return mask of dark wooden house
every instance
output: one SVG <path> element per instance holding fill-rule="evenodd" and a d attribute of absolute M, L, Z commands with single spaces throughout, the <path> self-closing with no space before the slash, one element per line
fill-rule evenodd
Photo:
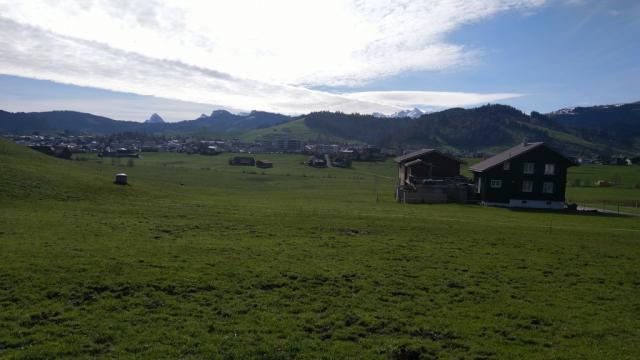
<path fill-rule="evenodd" d="M 229 159 L 229 164 L 233 166 L 254 166 L 255 164 L 255 160 L 253 157 L 249 156 L 235 156 Z"/>
<path fill-rule="evenodd" d="M 423 203 L 466 202 L 469 190 L 467 179 L 460 175 L 460 166 L 463 161 L 434 149 L 422 149 L 393 159 L 398 165 L 398 180 L 396 198 L 400 202 Z"/>
<path fill-rule="evenodd" d="M 324 157 L 321 157 L 313 156 L 308 159 L 307 164 L 312 167 L 319 168 L 324 168 L 328 167 L 328 166 L 327 162 Z"/>
<path fill-rule="evenodd" d="M 357 161 L 384 161 L 386 156 L 382 153 L 380 148 L 365 146 L 357 151 Z"/>
<path fill-rule="evenodd" d="M 530 143 L 524 142 L 516 146 L 472 166 L 470 168 L 474 175 L 474 191 L 479 201 L 488 205 L 517 207 L 562 209 L 565 205 L 565 191 L 568 167 L 575 165 L 568 158 L 541 142 Z"/>
<path fill-rule="evenodd" d="M 46 146 L 34 145 L 32 146 L 28 146 L 32 149 L 50 156 L 56 157 L 64 159 L 71 159 L 72 153 L 70 149 L 66 146 Z"/>
<path fill-rule="evenodd" d="M 139 154 L 137 150 L 133 149 L 119 148 L 114 151 L 109 147 L 108 147 L 102 151 L 98 154 L 98 157 L 107 157 L 130 158 L 139 158 Z"/>
<path fill-rule="evenodd" d="M 273 168 L 273 164 L 271 161 L 265 160 L 257 160 L 256 163 L 256 167 L 264 169 L 269 168 Z"/>

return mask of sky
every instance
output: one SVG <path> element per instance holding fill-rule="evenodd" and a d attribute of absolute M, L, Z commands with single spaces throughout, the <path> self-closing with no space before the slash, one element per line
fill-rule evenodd
<path fill-rule="evenodd" d="M 489 103 L 510 104 L 524 111 L 548 112 L 565 107 L 640 101 L 640 1 L 555 0 L 255 0 L 213 1 L 179 0 L 30 0 L 21 2 L 0 0 L 0 110 L 18 111 L 77 110 L 124 120 L 143 121 L 155 111 L 169 121 L 192 119 L 219 108 L 237 112 L 259 110 L 296 114 L 322 110 L 387 114 L 414 107 L 430 111 L 453 107 L 471 107 Z"/>

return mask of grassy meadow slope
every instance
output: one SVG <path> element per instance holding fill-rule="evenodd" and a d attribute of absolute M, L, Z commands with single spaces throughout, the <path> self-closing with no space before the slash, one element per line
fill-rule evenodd
<path fill-rule="evenodd" d="M 174 154 L 146 154 L 132 166 L 87 156 L 84 161 L 57 161 L 0 139 L 0 357 L 19 358 L 100 357 L 193 358 L 387 358 L 636 358 L 639 354 L 640 271 L 638 267 L 640 218 L 566 215 L 457 205 L 430 206 L 402 205 L 393 202 L 394 164 L 355 164 L 353 169 L 313 169 L 302 165 L 303 156 L 269 155 L 276 168 L 264 170 L 226 165 L 227 157 Z M 112 175 L 123 170 L 129 174 L 130 186 L 112 185 Z"/>
<path fill-rule="evenodd" d="M 299 119 L 281 124 L 259 129 L 251 130 L 240 135 L 241 139 L 246 142 L 251 142 L 255 140 L 266 140 L 289 139 L 294 139 L 304 141 L 319 141 L 343 143 L 357 143 L 360 141 L 340 137 L 333 135 L 328 132 L 317 129 L 313 129 L 307 126 L 304 119 Z"/>

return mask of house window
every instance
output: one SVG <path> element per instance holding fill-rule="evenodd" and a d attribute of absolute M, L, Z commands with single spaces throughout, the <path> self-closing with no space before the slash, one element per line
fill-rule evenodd
<path fill-rule="evenodd" d="M 490 183 L 491 188 L 501 188 L 502 186 L 502 180 L 500 180 L 492 179 Z"/>
<path fill-rule="evenodd" d="M 555 164 L 545 164 L 545 170 L 544 174 L 547 175 L 554 175 L 555 173 Z"/>
<path fill-rule="evenodd" d="M 510 162 L 508 161 L 506 162 L 504 162 L 503 167 L 503 169 L 507 171 L 510 170 Z"/>
<path fill-rule="evenodd" d="M 476 193 L 481 193 L 481 181 L 482 183 L 481 177 L 478 177 L 476 180 Z"/>
<path fill-rule="evenodd" d="M 533 182 L 531 181 L 523 181 L 522 184 L 522 192 L 526 192 L 529 193 L 533 191 Z"/>
<path fill-rule="evenodd" d="M 527 163 L 524 163 L 523 173 L 526 174 L 534 174 L 534 163 L 529 162 L 525 162 Z"/>
<path fill-rule="evenodd" d="M 543 185 L 543 193 L 545 193 L 552 194 L 554 191 L 554 183 L 552 182 L 544 182 Z"/>

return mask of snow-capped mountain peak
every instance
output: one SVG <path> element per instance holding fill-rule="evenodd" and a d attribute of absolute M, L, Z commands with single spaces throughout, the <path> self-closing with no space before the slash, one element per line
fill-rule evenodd
<path fill-rule="evenodd" d="M 420 108 L 415 107 L 412 109 L 410 109 L 399 111 L 390 115 L 386 115 L 382 113 L 376 112 L 371 115 L 378 118 L 417 118 L 425 114 L 427 114 L 427 112 L 419 109 Z"/>
<path fill-rule="evenodd" d="M 412 108 L 414 109 L 409 110 L 405 110 L 397 112 L 390 116 L 390 117 L 399 118 L 406 117 L 413 118 L 417 118 L 427 113 L 423 111 L 416 107 Z"/>

